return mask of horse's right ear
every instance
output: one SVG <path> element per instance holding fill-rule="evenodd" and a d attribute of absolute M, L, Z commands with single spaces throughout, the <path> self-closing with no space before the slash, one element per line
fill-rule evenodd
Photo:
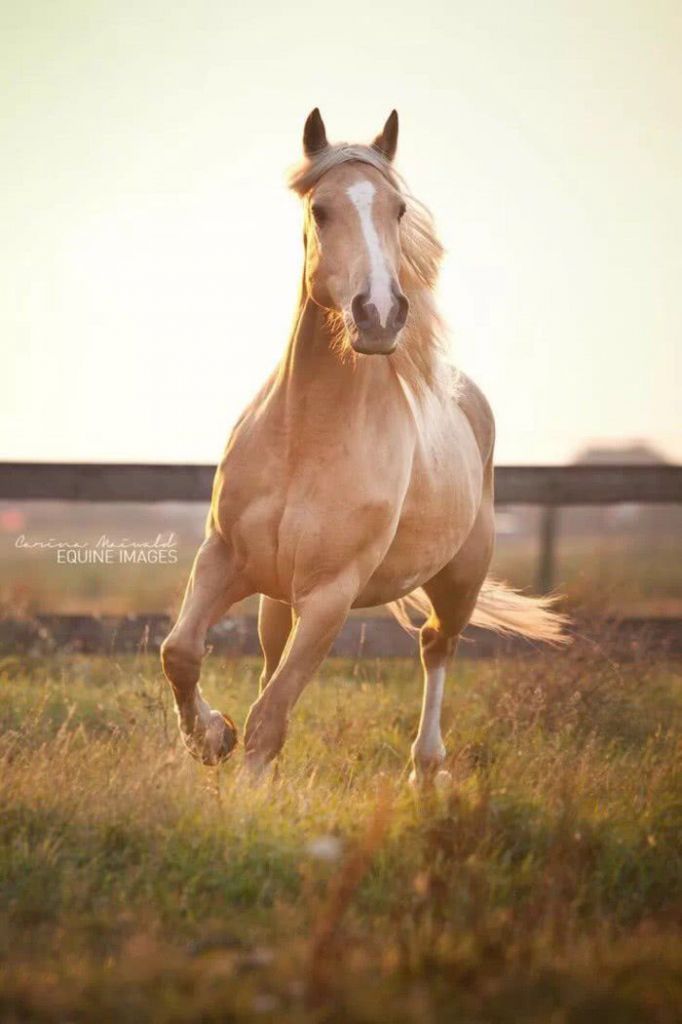
<path fill-rule="evenodd" d="M 328 144 L 325 127 L 319 109 L 316 107 L 311 111 L 305 123 L 303 137 L 303 145 L 304 153 L 307 157 L 311 157 L 318 153 L 326 148 Z"/>

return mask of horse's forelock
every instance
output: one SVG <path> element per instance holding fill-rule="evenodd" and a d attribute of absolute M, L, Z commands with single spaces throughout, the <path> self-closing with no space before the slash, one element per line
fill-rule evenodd
<path fill-rule="evenodd" d="M 370 146 L 341 143 L 329 146 L 310 157 L 306 157 L 300 164 L 291 171 L 288 181 L 289 187 L 301 196 L 305 196 L 329 170 L 348 162 L 358 162 L 367 164 L 380 172 L 400 192 L 400 187 L 397 177 L 390 164 L 379 151 Z"/>

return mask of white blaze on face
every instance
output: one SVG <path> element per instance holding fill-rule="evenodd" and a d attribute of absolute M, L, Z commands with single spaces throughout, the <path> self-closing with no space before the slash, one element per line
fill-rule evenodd
<path fill-rule="evenodd" d="M 348 188 L 346 192 L 356 208 L 360 219 L 361 229 L 368 253 L 370 265 L 370 292 L 368 303 L 376 306 L 381 326 L 385 326 L 393 303 L 392 280 L 374 223 L 372 216 L 373 199 L 376 191 L 375 186 L 364 178 Z"/>

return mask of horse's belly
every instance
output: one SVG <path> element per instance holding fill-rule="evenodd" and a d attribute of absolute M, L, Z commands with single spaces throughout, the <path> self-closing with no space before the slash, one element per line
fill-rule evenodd
<path fill-rule="evenodd" d="M 408 594 L 434 577 L 456 554 L 468 536 L 472 525 L 468 520 L 457 528 L 445 526 L 442 533 L 432 534 L 419 532 L 411 524 L 404 529 L 399 528 L 393 543 L 386 555 L 354 603 L 354 607 L 366 607 L 388 603 Z"/>

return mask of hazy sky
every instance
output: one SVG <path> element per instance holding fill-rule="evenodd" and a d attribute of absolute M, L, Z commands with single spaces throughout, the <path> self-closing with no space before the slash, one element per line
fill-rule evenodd
<path fill-rule="evenodd" d="M 331 139 L 369 140 L 395 105 L 402 116 L 398 164 L 415 194 L 431 207 L 448 253 L 439 290 L 458 363 L 481 383 L 497 413 L 499 462 L 564 462 L 586 440 L 649 439 L 673 459 L 682 459 L 679 389 L 682 330 L 682 7 L 678 0 L 412 2 L 299 3 L 153 0 L 1 0 L 0 11 L 0 327 L 3 356 L 0 458 L 216 462 L 231 424 L 283 350 L 292 316 L 302 260 L 299 201 L 284 187 L 284 172 L 299 157 L 302 123 L 311 106 L 320 105 Z"/>

